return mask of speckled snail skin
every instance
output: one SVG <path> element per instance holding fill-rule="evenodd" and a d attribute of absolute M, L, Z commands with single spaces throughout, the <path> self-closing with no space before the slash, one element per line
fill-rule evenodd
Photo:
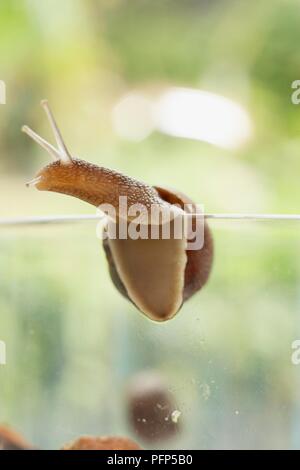
<path fill-rule="evenodd" d="M 106 238 L 103 243 L 109 265 L 111 278 L 119 291 L 136 305 L 139 310 L 154 321 L 164 321 L 174 317 L 184 302 L 202 287 L 208 279 L 212 264 L 213 254 L 213 242 L 209 228 L 205 221 L 204 228 L 204 246 L 198 250 L 187 250 L 187 240 L 183 237 L 177 240 L 174 236 L 164 240 L 160 235 L 158 239 L 118 239 Z M 47 101 L 41 103 L 45 110 L 52 128 L 58 148 L 54 147 L 26 126 L 21 129 L 47 151 L 56 160 L 44 167 L 28 185 L 35 186 L 38 190 L 57 192 L 73 196 L 98 207 L 102 204 L 110 204 L 115 208 L 118 216 L 119 196 L 127 196 L 128 206 L 138 203 L 143 204 L 149 211 L 153 204 L 170 209 L 180 206 L 182 214 L 185 203 L 195 207 L 190 199 L 180 192 L 158 186 L 153 187 L 110 169 L 98 166 L 71 156 L 64 142 Z"/>

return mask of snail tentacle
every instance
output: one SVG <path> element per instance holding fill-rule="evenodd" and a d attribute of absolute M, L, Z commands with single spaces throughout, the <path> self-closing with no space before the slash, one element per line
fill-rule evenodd
<path fill-rule="evenodd" d="M 69 151 L 68 150 L 61 133 L 58 126 L 56 122 L 53 114 L 50 108 L 47 100 L 41 100 L 41 105 L 45 111 L 52 129 L 57 145 L 60 151 L 61 160 L 66 163 L 68 163 L 72 162 L 72 157 Z"/>
<path fill-rule="evenodd" d="M 61 156 L 57 149 L 40 136 L 36 133 L 29 127 L 25 125 L 25 126 L 22 127 L 22 131 L 30 137 L 43 148 L 49 153 L 54 160 L 60 160 Z"/>
<path fill-rule="evenodd" d="M 33 186 L 35 186 L 41 181 L 42 177 L 40 176 L 34 178 L 33 179 L 26 183 L 27 188 L 28 187 Z"/>

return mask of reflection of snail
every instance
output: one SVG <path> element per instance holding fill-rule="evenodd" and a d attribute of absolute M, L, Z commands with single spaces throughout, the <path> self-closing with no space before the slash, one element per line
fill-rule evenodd
<path fill-rule="evenodd" d="M 139 310 L 153 320 L 164 321 L 173 317 L 185 301 L 203 286 L 207 280 L 212 266 L 213 244 L 209 228 L 205 222 L 204 227 L 204 244 L 202 249 L 187 250 L 187 239 L 183 236 L 178 240 L 174 235 L 165 240 L 160 234 L 158 239 L 119 239 L 104 239 L 104 246 L 109 264 L 111 277 L 117 289 L 134 303 Z M 183 210 L 185 204 L 192 204 L 188 198 L 179 192 L 158 187 L 152 187 L 117 172 L 72 157 L 66 147 L 47 102 L 43 100 L 42 105 L 46 111 L 54 133 L 58 148 L 54 147 L 25 125 L 22 130 L 51 154 L 55 161 L 43 168 L 29 184 L 34 186 L 39 190 L 52 191 L 67 194 L 83 200 L 97 207 L 103 204 L 109 204 L 116 209 L 116 222 L 120 221 L 119 196 L 127 196 L 128 206 L 141 203 L 149 212 L 154 205 L 173 212 L 177 208 L 177 213 L 188 214 Z"/>
<path fill-rule="evenodd" d="M 4 425 L 0 425 L 0 450 L 23 450 L 32 449 L 32 446 L 19 434 L 14 430 L 9 427 Z"/>
<path fill-rule="evenodd" d="M 108 437 L 107 436 L 99 437 L 87 436 L 83 436 L 65 445 L 61 450 L 138 450 L 142 448 L 129 438 L 112 436 Z"/>
<path fill-rule="evenodd" d="M 132 379 L 128 389 L 128 416 L 130 423 L 136 434 L 139 438 L 153 442 L 174 437 L 180 430 L 181 419 L 178 419 L 181 413 L 177 409 L 173 394 L 168 390 L 167 386 L 161 376 L 157 373 L 150 371 L 139 373 Z"/>

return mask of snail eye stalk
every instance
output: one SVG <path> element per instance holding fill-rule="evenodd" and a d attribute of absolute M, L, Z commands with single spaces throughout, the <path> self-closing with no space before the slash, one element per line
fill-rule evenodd
<path fill-rule="evenodd" d="M 70 153 L 67 148 L 49 105 L 47 100 L 42 100 L 41 105 L 45 111 L 47 116 L 55 138 L 58 149 L 44 139 L 27 126 L 22 126 L 22 131 L 25 133 L 49 153 L 54 160 L 58 160 L 65 164 L 72 163 L 72 157 Z"/>

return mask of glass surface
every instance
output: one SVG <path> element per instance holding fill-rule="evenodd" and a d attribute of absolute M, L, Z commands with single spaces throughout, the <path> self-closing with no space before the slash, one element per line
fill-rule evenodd
<path fill-rule="evenodd" d="M 52 144 L 56 143 L 40 101 L 47 98 L 71 154 L 152 185 L 174 188 L 205 207 L 205 214 L 300 214 L 300 52 L 299 0 L 267 0 L 255 2 L 231 0 L 69 0 L 12 0 L 0 2 L 0 222 L 5 218 L 45 217 L 95 214 L 95 208 L 77 199 L 25 186 L 52 157 L 20 130 L 25 124 Z M 82 434 L 131 436 L 144 448 L 300 448 L 300 366 L 292 363 L 294 341 L 300 339 L 300 263 L 299 258 L 300 222 L 209 220 L 215 243 L 215 260 L 208 284 L 187 302 L 175 318 L 161 325 L 150 321 L 117 292 L 109 277 L 105 255 L 96 234 L 96 222 L 7 227 L 0 225 L 0 448 L 2 424 L 6 424 L 40 448 L 57 448 Z M 171 407 L 178 422 L 178 431 L 168 440 L 162 437 L 151 443 L 136 434 L 129 419 L 130 383 L 145 372 L 159 376 L 174 399 Z M 6 348 L 6 365 L 1 365 L 3 344 Z"/>
<path fill-rule="evenodd" d="M 54 226 L 3 228 L 0 232 L 0 300 L 1 304 L 0 339 L 5 341 L 7 350 L 7 365 L 1 366 L 0 383 L 1 422 L 12 423 L 39 447 L 57 448 L 71 439 L 83 434 L 125 434 L 138 440 L 145 448 L 299 448 L 299 372 L 291 360 L 293 341 L 299 338 L 299 261 L 297 256 L 300 246 L 298 222 L 227 222 L 215 221 L 210 223 L 215 241 L 215 258 L 210 280 L 204 288 L 185 304 L 174 319 L 162 324 L 150 321 L 116 291 L 110 279 L 101 242 L 95 237 L 95 222 Z M 150 444 L 137 437 L 128 420 L 126 388 L 135 373 L 150 369 L 160 373 L 175 398 L 181 427 L 175 437 Z"/>

